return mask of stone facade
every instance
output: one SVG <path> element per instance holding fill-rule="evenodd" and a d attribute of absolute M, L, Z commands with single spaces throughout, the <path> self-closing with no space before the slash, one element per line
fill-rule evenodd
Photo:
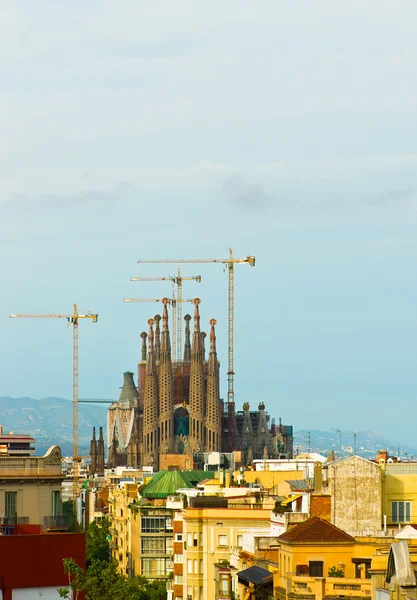
<path fill-rule="evenodd" d="M 376 463 L 357 456 L 351 456 L 329 463 L 325 467 L 327 474 L 327 490 L 331 496 L 331 523 L 352 535 L 375 535 L 381 530 L 382 520 L 382 471 L 380 465 Z M 325 476 L 322 483 L 326 482 Z"/>

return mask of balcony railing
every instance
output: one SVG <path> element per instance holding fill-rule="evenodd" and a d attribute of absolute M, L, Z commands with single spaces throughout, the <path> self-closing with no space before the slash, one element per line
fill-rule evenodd
<path fill-rule="evenodd" d="M 44 525 L 46 529 L 68 529 L 68 516 L 66 515 L 61 515 L 57 516 L 46 516 L 44 519 Z"/>
<path fill-rule="evenodd" d="M 328 577 L 318 578 L 307 575 L 296 575 L 287 573 L 288 583 L 288 592 L 296 593 L 315 593 L 319 584 L 323 595 L 343 595 L 347 597 L 352 596 L 371 596 L 371 579 L 365 579 L 334 578 Z"/>
<path fill-rule="evenodd" d="M 11 517 L 3 517 L 0 521 L 3 525 L 7 526 L 20 525 L 25 525 L 29 524 L 29 517 L 25 516 L 15 516 Z"/>

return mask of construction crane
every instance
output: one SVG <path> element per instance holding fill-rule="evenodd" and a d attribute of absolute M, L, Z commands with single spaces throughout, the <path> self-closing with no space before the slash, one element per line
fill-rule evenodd
<path fill-rule="evenodd" d="M 173 326 L 172 333 L 172 345 L 174 358 L 178 365 L 182 359 L 182 329 L 183 325 L 182 320 L 182 281 L 195 281 L 200 284 L 201 280 L 201 275 L 191 276 L 181 276 L 180 268 L 178 270 L 178 274 L 173 276 L 161 277 L 156 276 L 146 277 L 134 277 L 130 278 L 130 281 L 171 281 L 173 285 L 176 285 L 177 289 L 176 298 L 173 292 L 172 315 Z M 177 307 L 175 301 L 179 303 Z"/>
<path fill-rule="evenodd" d="M 172 259 L 164 260 L 138 260 L 137 263 L 149 263 L 153 264 L 162 263 L 172 263 L 176 264 L 183 263 L 220 263 L 225 265 L 228 270 L 228 374 L 228 392 L 227 396 L 229 404 L 234 402 L 234 312 L 234 265 L 247 263 L 251 266 L 255 266 L 255 256 L 248 256 L 245 258 L 233 258 L 232 248 L 229 248 L 229 257 L 222 259 L 180 259 L 176 260 Z"/>
<path fill-rule="evenodd" d="M 123 299 L 123 302 L 153 302 L 160 303 L 158 302 L 166 303 L 171 306 L 172 312 L 172 320 L 173 324 L 172 348 L 173 352 L 172 353 L 178 363 L 182 361 L 181 348 L 182 341 L 178 342 L 178 332 L 180 328 L 179 318 L 182 318 L 182 303 L 194 303 L 195 299 L 179 299 L 174 297 L 174 298 L 149 299 L 143 298 L 127 298 Z M 177 335 L 174 335 L 176 329 Z M 180 340 L 183 338 L 180 335 Z M 180 317 L 176 316 L 180 314 Z"/>
<path fill-rule="evenodd" d="M 77 305 L 73 304 L 73 314 L 11 314 L 9 318 L 32 318 L 53 319 L 51 318 L 66 319 L 73 327 L 73 496 L 74 500 L 78 495 L 79 473 L 79 465 L 80 459 L 78 445 L 78 354 L 78 323 L 79 319 L 91 319 L 94 324 L 98 319 L 98 314 L 88 313 L 82 316 L 78 312 Z M 75 501 L 74 503 L 74 511 L 75 509 Z"/>

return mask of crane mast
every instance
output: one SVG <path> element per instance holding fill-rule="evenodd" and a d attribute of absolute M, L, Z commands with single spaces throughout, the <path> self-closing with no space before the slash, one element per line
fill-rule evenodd
<path fill-rule="evenodd" d="M 98 314 L 88 313 L 84 315 L 79 314 L 76 304 L 73 304 L 73 314 L 33 314 L 29 313 L 21 314 L 11 314 L 9 318 L 53 318 L 66 319 L 73 327 L 73 500 L 78 496 L 79 487 L 79 461 L 80 463 L 79 450 L 78 419 L 78 379 L 79 375 L 78 362 L 78 331 L 79 319 L 91 319 L 94 324 L 98 319 Z M 75 501 L 74 503 L 74 511 L 75 509 Z"/>
<path fill-rule="evenodd" d="M 229 257 L 218 259 L 214 258 L 210 259 L 172 259 L 160 260 L 156 259 L 144 260 L 137 260 L 138 263 L 156 264 L 163 263 L 173 264 L 188 263 L 194 264 L 199 263 L 218 263 L 225 264 L 228 271 L 228 371 L 227 375 L 228 379 L 228 392 L 227 397 L 229 405 L 234 407 L 234 314 L 235 297 L 234 290 L 234 265 L 247 263 L 251 266 L 255 266 L 255 256 L 250 255 L 245 258 L 234 258 L 232 248 L 229 248 Z M 234 434 L 232 431 L 232 438 Z"/>

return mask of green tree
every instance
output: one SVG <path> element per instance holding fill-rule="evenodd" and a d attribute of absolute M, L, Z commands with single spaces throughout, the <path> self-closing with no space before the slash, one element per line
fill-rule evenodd
<path fill-rule="evenodd" d="M 93 521 L 89 526 L 86 532 L 86 561 L 87 567 L 95 560 L 109 562 L 109 541 L 108 537 L 110 534 L 110 522 L 107 517 L 100 522 Z"/>
<path fill-rule="evenodd" d="M 78 598 L 79 593 L 85 589 L 86 581 L 86 574 L 81 567 L 79 567 L 75 561 L 71 558 L 63 559 L 64 572 L 68 575 L 69 588 L 60 588 L 58 591 L 60 597 L 66 599 L 71 599 L 70 590 L 72 590 L 74 600 Z"/>
<path fill-rule="evenodd" d="M 62 504 L 62 514 L 68 517 L 68 531 L 71 532 L 75 532 L 76 530 L 76 526 L 73 505 L 73 501 L 71 500 L 67 500 L 69 501 L 64 501 Z"/>
<path fill-rule="evenodd" d="M 166 600 L 166 587 L 163 581 L 150 581 L 144 577 L 136 577 L 130 580 L 119 573 L 115 562 L 101 561 L 94 558 L 85 572 L 71 559 L 64 559 L 64 570 L 68 573 L 70 588 L 63 588 L 59 590 L 60 597 L 68 599 L 71 588 L 76 599 L 80 591 L 85 591 L 87 600 Z"/>

